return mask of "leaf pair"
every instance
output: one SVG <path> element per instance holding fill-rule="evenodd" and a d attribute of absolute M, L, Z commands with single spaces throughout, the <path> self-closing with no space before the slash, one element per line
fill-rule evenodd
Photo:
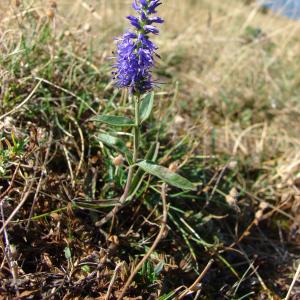
<path fill-rule="evenodd" d="M 153 163 L 152 161 L 143 160 L 135 164 L 137 166 L 143 170 L 147 173 L 157 177 L 169 184 L 178 188 L 185 190 L 196 190 L 195 185 L 185 178 L 175 173 L 164 167 Z M 129 162 L 132 162 L 132 155 L 131 153 L 122 140 L 116 137 L 106 134 L 101 134 L 96 138 L 108 146 L 123 154 L 128 158 Z"/>
<path fill-rule="evenodd" d="M 146 160 L 143 160 L 135 164 L 135 165 L 145 172 L 159 178 L 163 181 L 171 185 L 184 190 L 195 190 L 195 185 L 188 180 L 164 167 L 157 165 L 150 161 Z M 130 164 L 132 163 L 132 154 L 125 144 L 122 140 L 116 137 L 106 134 L 100 134 L 97 139 L 102 142 L 108 146 L 125 155 L 127 159 Z M 101 122 L 112 126 L 123 127 L 136 127 L 135 121 L 127 117 L 117 116 L 103 115 L 99 115 L 91 120 L 94 121 Z M 148 119 L 151 113 L 153 106 L 154 97 L 154 93 L 146 95 L 146 97 L 142 99 L 139 112 L 140 116 L 141 124 Z"/>
<path fill-rule="evenodd" d="M 122 127 L 134 127 L 136 126 L 135 121 L 127 117 L 120 116 L 106 115 L 100 115 L 91 119 L 91 121 L 101 122 L 111 126 Z M 146 97 L 142 99 L 140 109 L 140 117 L 141 123 L 142 123 L 148 119 L 151 113 L 153 107 L 154 97 L 154 93 L 153 93 L 146 95 Z"/>

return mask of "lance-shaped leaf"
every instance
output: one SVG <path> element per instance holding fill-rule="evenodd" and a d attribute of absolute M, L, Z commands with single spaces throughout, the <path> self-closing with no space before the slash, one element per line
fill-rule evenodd
<path fill-rule="evenodd" d="M 130 187 L 130 192 L 129 190 L 130 197 L 133 197 L 141 184 L 143 180 L 143 176 L 145 173 L 145 171 L 143 169 L 139 168 L 138 169 L 132 180 Z M 148 151 L 147 152 L 144 160 L 155 161 L 157 156 L 159 147 L 159 143 L 151 143 L 151 144 Z"/>
<path fill-rule="evenodd" d="M 148 161 L 143 160 L 135 164 L 138 166 L 146 172 L 159 178 L 165 182 L 171 185 L 184 190 L 196 190 L 196 189 L 195 185 L 185 178 L 173 172 L 166 168 Z"/>
<path fill-rule="evenodd" d="M 120 139 L 114 136 L 113 136 L 106 134 L 100 134 L 97 136 L 97 140 L 101 142 L 119 152 L 125 155 L 130 163 L 132 162 L 132 154 L 126 146 L 124 142 Z"/>
<path fill-rule="evenodd" d="M 154 100 L 154 92 L 152 92 L 144 97 L 141 102 L 140 111 L 140 118 L 142 123 L 148 119 L 152 111 Z"/>
<path fill-rule="evenodd" d="M 122 127 L 133 127 L 135 126 L 135 122 L 129 118 L 120 116 L 104 115 L 101 115 L 91 118 L 91 121 L 100 122 L 113 126 Z"/>

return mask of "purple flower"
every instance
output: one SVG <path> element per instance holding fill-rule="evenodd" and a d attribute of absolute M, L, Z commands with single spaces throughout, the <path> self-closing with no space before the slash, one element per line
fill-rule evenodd
<path fill-rule="evenodd" d="M 163 3 L 159 0 L 134 0 L 132 5 L 134 9 L 138 14 L 138 18 L 131 15 L 127 17 L 133 27 L 134 31 L 128 31 L 121 37 L 117 41 L 116 62 L 113 66 L 114 70 L 112 73 L 116 82 L 116 86 L 120 88 L 129 88 L 131 93 L 139 95 L 152 90 L 155 84 L 153 80 L 151 71 L 155 64 L 154 57 L 158 56 L 155 51 L 158 49 L 155 44 L 150 41 L 150 34 L 159 34 L 159 30 L 151 24 L 156 23 L 163 23 L 162 19 L 156 16 L 150 16 L 156 13 L 156 8 Z"/>
<path fill-rule="evenodd" d="M 150 33 L 157 34 L 159 33 L 159 31 L 155 26 L 149 25 L 145 25 L 143 28 L 146 33 Z"/>
<path fill-rule="evenodd" d="M 148 3 L 147 0 L 140 0 L 140 2 L 144 8 L 147 8 Z"/>
<path fill-rule="evenodd" d="M 154 18 L 149 18 L 148 21 L 150 24 L 155 23 L 162 23 L 165 21 L 159 17 L 152 17 Z"/>
<path fill-rule="evenodd" d="M 130 15 L 131 16 L 127 16 L 127 19 L 129 19 L 132 25 L 138 29 L 141 29 L 142 27 L 140 24 L 140 23 L 139 19 L 135 17 Z"/>

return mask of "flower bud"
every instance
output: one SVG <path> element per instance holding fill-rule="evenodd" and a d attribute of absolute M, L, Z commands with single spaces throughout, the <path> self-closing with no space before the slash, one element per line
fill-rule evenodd
<path fill-rule="evenodd" d="M 113 159 L 112 161 L 115 166 L 119 166 L 123 164 L 124 160 L 124 158 L 121 154 L 116 157 L 114 158 Z"/>
<path fill-rule="evenodd" d="M 177 115 L 174 117 L 174 121 L 175 125 L 179 126 L 183 125 L 185 121 L 183 117 L 179 115 Z"/>
<path fill-rule="evenodd" d="M 91 25 L 87 23 L 86 23 L 83 28 L 85 30 L 83 31 L 90 32 L 91 30 Z"/>
<path fill-rule="evenodd" d="M 48 9 L 50 10 L 47 10 L 46 14 L 49 19 L 53 19 L 55 15 L 55 13 L 53 9 Z"/>
<path fill-rule="evenodd" d="M 69 36 L 71 35 L 71 32 L 67 30 L 67 31 L 64 32 L 64 36 L 68 37 Z M 94 129 L 90 127 L 92 126 L 88 125 L 89 129 Z M 90 124 L 90 123 L 89 122 L 89 124 Z"/>
<path fill-rule="evenodd" d="M 178 163 L 177 162 L 173 162 L 169 165 L 168 169 L 172 172 L 176 172 L 178 168 Z"/>

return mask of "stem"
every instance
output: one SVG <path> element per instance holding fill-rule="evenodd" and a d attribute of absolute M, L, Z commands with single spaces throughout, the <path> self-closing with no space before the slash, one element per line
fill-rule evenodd
<path fill-rule="evenodd" d="M 138 157 L 138 153 L 140 136 L 140 96 L 137 96 L 135 100 L 135 118 L 134 137 L 134 146 L 133 159 L 133 163 L 134 165 L 137 161 Z"/>
<path fill-rule="evenodd" d="M 140 132 L 140 95 L 139 95 L 134 98 L 135 106 L 134 112 L 135 118 L 135 126 L 133 131 L 134 137 L 133 161 L 132 165 L 130 165 L 126 184 L 123 195 L 121 197 L 118 204 L 116 205 L 112 211 L 111 211 L 104 217 L 99 221 L 94 224 L 98 227 L 100 227 L 106 223 L 110 220 L 123 208 L 124 204 L 127 199 L 130 189 L 134 171 L 134 165 L 137 161 L 138 157 L 139 142 Z"/>
<path fill-rule="evenodd" d="M 126 282 L 121 294 L 120 295 L 117 299 L 122 300 L 124 297 L 129 287 L 134 279 L 134 278 L 144 264 L 154 251 L 161 240 L 163 239 L 165 231 L 167 224 L 168 209 L 166 197 L 166 185 L 167 184 L 163 183 L 162 188 L 161 195 L 163 206 L 163 214 L 160 229 L 158 234 L 155 240 L 150 248 L 132 272 Z"/>
<path fill-rule="evenodd" d="M 300 275 L 300 265 L 299 263 L 298 268 L 294 277 L 291 285 L 285 299 L 283 300 L 289 300 L 291 296 L 292 291 Z"/>

